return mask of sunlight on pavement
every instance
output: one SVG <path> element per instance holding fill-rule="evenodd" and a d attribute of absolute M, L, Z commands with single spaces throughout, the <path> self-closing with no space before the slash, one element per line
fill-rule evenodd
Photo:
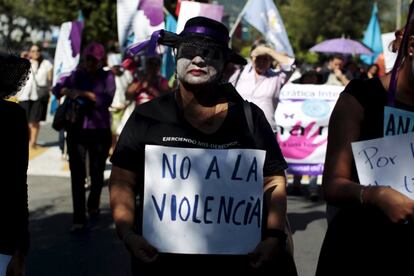
<path fill-rule="evenodd" d="M 34 149 L 30 148 L 29 151 L 29 160 L 31 160 L 40 155 L 44 153 L 48 148 L 39 146 L 38 145 L 36 149 Z"/>

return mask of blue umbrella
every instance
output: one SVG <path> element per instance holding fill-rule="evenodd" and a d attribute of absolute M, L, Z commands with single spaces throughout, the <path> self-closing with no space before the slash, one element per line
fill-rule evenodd
<path fill-rule="evenodd" d="M 369 55 L 373 55 L 372 50 L 360 42 L 355 40 L 343 38 L 332 39 L 326 40 L 310 48 L 310 51 L 315 52 L 335 54 L 353 55 L 362 54 Z"/>

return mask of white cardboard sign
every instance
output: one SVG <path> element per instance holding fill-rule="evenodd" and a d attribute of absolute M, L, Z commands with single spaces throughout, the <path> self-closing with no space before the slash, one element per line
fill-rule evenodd
<path fill-rule="evenodd" d="M 233 149 L 221 150 L 167 147 L 147 145 L 145 149 L 145 176 L 144 197 L 143 236 L 161 252 L 195 254 L 245 254 L 254 250 L 261 237 L 262 200 L 263 192 L 263 167 L 266 151 L 247 149 Z"/>
<path fill-rule="evenodd" d="M 389 186 L 413 199 L 414 199 L 414 133 L 402 134 L 404 135 L 389 136 L 381 138 L 357 142 L 352 143 L 352 148 L 355 161 L 360 182 L 363 185 L 372 185 Z"/>

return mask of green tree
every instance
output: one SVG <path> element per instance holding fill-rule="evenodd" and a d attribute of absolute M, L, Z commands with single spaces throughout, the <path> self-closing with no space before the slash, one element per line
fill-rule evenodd
<path fill-rule="evenodd" d="M 47 18 L 49 25 L 59 25 L 63 22 L 70 21 L 78 19 L 79 12 L 81 11 L 84 17 L 84 24 L 83 41 L 86 43 L 91 41 L 95 41 L 103 43 L 110 40 L 117 40 L 116 0 L 103 0 L 99 1 L 79 0 L 63 0 L 59 1 L 51 0 L 37 0 L 39 4 L 39 11 L 43 17 Z"/>
<path fill-rule="evenodd" d="M 290 0 L 289 3 L 285 3 L 278 6 L 286 27 L 291 42 L 299 61 L 314 62 L 317 60 L 317 55 L 308 52 L 308 49 L 317 43 L 326 39 L 335 38 L 343 36 L 357 40 L 361 40 L 370 19 L 372 5 L 374 0 L 368 1 L 346 0 Z M 383 32 L 390 31 L 390 19 L 389 14 L 382 19 L 382 15 L 387 15 L 392 7 L 390 1 L 384 0 L 378 1 L 380 22 Z"/>
<path fill-rule="evenodd" d="M 110 40 L 117 40 L 116 0 L 103 0 L 99 1 L 79 0 L 62 0 L 58 1 L 54 0 L 0 0 L 0 15 L 2 15 L 0 23 L 0 38 L 7 39 L 11 47 L 15 48 L 30 40 L 30 33 L 34 30 L 49 30 L 52 25 L 60 26 L 63 22 L 76 20 L 81 10 L 85 19 L 84 23 L 83 42 L 86 43 L 93 41 L 104 43 Z M 16 37 L 16 31 L 22 34 Z"/>
<path fill-rule="evenodd" d="M 31 33 L 34 29 L 43 30 L 47 28 L 47 23 L 40 15 L 35 12 L 36 3 L 32 1 L 22 0 L 2 0 L 0 3 L 0 39 L 8 46 L 15 49 L 22 43 L 29 39 Z"/>

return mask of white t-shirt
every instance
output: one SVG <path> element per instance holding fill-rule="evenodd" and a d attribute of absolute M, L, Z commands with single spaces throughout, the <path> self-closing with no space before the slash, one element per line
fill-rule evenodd
<path fill-rule="evenodd" d="M 53 66 L 51 62 L 45 59 L 44 59 L 40 65 L 40 68 L 38 62 L 34 60 L 31 60 L 31 70 L 29 74 L 29 78 L 26 83 L 22 90 L 18 92 L 17 97 L 19 101 L 26 101 L 30 100 L 34 101 L 38 100 L 37 86 L 49 86 L 48 77 L 48 73 L 52 70 Z"/>

